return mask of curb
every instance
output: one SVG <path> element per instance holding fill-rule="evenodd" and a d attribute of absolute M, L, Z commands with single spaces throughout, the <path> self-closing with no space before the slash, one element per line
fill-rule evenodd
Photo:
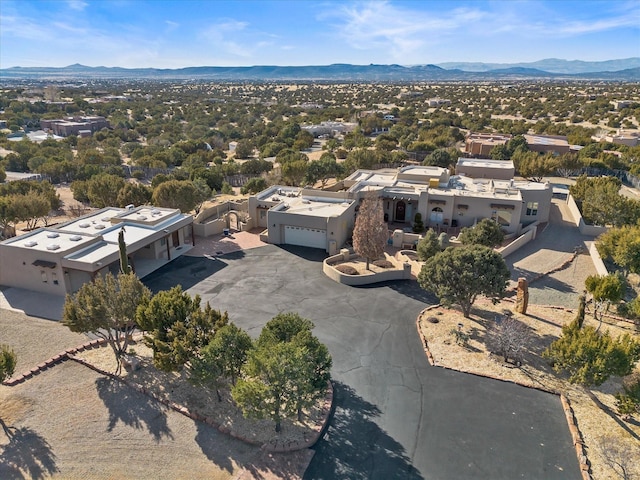
<path fill-rule="evenodd" d="M 91 340 L 79 346 L 70 348 L 61 352 L 27 371 L 26 371 L 19 375 L 6 380 L 1 384 L 3 385 L 11 387 L 24 382 L 36 375 L 38 375 L 52 367 L 67 360 L 76 353 L 86 350 L 100 347 L 107 343 L 105 339 L 99 338 L 100 339 Z"/>
<path fill-rule="evenodd" d="M 576 453 L 580 470 L 583 480 L 592 480 L 590 469 L 590 463 L 588 459 L 584 442 L 568 398 L 560 392 L 539 387 L 530 386 L 517 381 L 500 378 L 485 374 L 470 372 L 466 372 L 445 366 L 436 364 L 428 346 L 428 342 L 422 332 L 420 320 L 423 314 L 430 310 L 440 307 L 440 305 L 428 307 L 422 310 L 418 316 L 416 322 L 418 333 L 422 343 L 428 361 L 431 366 L 475 376 L 485 378 L 501 381 L 502 382 L 515 384 L 523 387 L 559 396 L 566 419 Z M 558 307 L 550 306 L 548 307 L 566 310 L 571 310 L 564 307 Z"/>

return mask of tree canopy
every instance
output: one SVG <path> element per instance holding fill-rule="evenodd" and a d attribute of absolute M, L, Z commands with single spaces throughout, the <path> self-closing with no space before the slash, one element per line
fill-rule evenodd
<path fill-rule="evenodd" d="M 232 396 L 247 416 L 257 418 L 271 418 L 275 423 L 276 432 L 280 432 L 282 419 L 297 412 L 299 420 L 303 408 L 310 406 L 324 391 L 329 378 L 332 361 L 327 348 L 310 332 L 314 324 L 294 313 L 284 313 L 275 317 L 267 323 L 253 349 L 249 351 L 247 361 L 242 370 L 242 377 L 232 389 Z"/>
<path fill-rule="evenodd" d="M 506 288 L 510 273 L 502 256 L 491 249 L 481 245 L 471 245 L 460 247 L 450 247 L 427 260 L 418 276 L 418 281 L 421 287 L 437 295 L 444 304 L 458 304 L 461 308 L 464 316 L 469 317 L 472 306 L 479 294 L 492 299 L 498 299 L 502 297 Z"/>
<path fill-rule="evenodd" d="M 192 298 L 187 292 L 183 292 L 181 286 L 177 285 L 171 289 L 159 292 L 137 309 L 136 320 L 141 329 L 145 332 L 144 341 L 153 351 L 154 365 L 163 371 L 180 371 L 184 365 L 197 355 L 200 349 L 211 342 L 217 329 L 221 328 L 228 323 L 228 315 L 214 309 L 207 303 L 203 311 L 200 306 L 201 298 L 197 295 Z"/>
<path fill-rule="evenodd" d="M 466 227 L 462 229 L 458 237 L 463 245 L 470 245 L 474 244 L 483 245 L 492 248 L 500 245 L 504 239 L 504 233 L 501 229 L 498 223 L 490 219 L 485 218 L 472 227 Z"/>
<path fill-rule="evenodd" d="M 640 273 L 640 225 L 634 226 L 624 226 L 611 229 L 597 238 L 596 242 L 596 246 L 601 256 L 606 259 L 610 259 L 627 273 Z"/>
<path fill-rule="evenodd" d="M 106 340 L 113 350 L 116 358 L 118 374 L 121 369 L 121 357 L 126 353 L 133 330 L 136 328 L 135 313 L 139 305 L 145 303 L 151 297 L 151 293 L 134 274 L 119 274 L 117 277 L 109 273 L 105 275 L 96 277 L 92 282 L 85 283 L 74 295 L 67 295 L 63 310 L 62 323 L 74 332 L 91 333 Z"/>
<path fill-rule="evenodd" d="M 640 357 L 640 344 L 627 333 L 616 339 L 612 338 L 608 331 L 600 334 L 593 326 L 579 327 L 575 320 L 562 328 L 562 336 L 551 344 L 543 354 L 552 364 L 555 371 L 560 372 L 566 371 L 569 375 L 569 382 L 586 386 L 601 385 L 612 375 L 625 376 L 631 373 L 635 364 Z"/>

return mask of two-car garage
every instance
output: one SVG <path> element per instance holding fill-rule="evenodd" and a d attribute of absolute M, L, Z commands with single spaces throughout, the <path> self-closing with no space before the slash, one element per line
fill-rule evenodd
<path fill-rule="evenodd" d="M 326 251 L 327 245 L 327 234 L 326 230 L 315 229 L 288 225 L 284 225 L 284 243 L 286 244 L 310 247 L 315 248 L 320 248 Z"/>

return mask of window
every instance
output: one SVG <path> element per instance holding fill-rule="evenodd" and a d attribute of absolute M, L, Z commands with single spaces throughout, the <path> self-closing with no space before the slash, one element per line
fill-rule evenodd
<path fill-rule="evenodd" d="M 260 211 L 260 219 L 264 219 L 266 216 L 266 211 L 262 209 Z"/>
<path fill-rule="evenodd" d="M 538 210 L 538 202 L 529 202 L 527 203 L 526 214 L 528 216 L 537 216 Z"/>
<path fill-rule="evenodd" d="M 48 282 L 48 279 L 46 271 L 42 270 L 40 271 L 43 284 Z"/>
<path fill-rule="evenodd" d="M 166 244 L 166 238 L 161 238 L 160 240 L 160 244 L 161 246 L 165 246 Z"/>
<path fill-rule="evenodd" d="M 59 283 L 57 279 L 57 274 L 54 272 L 52 272 L 52 282 L 54 285 L 58 285 Z"/>

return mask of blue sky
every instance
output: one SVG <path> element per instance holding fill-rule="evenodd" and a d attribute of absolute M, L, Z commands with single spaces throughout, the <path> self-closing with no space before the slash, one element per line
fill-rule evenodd
<path fill-rule="evenodd" d="M 456 61 L 504 62 L 528 62 L 550 57 L 592 61 L 640 56 L 640 0 L 578 0 L 410 1 L 236 0 L 96 0 L 0 0 L 0 69 L 15 66 L 64 66 L 76 63 L 93 66 L 177 68 L 187 66 L 324 65 L 333 63 L 410 65 Z"/>

